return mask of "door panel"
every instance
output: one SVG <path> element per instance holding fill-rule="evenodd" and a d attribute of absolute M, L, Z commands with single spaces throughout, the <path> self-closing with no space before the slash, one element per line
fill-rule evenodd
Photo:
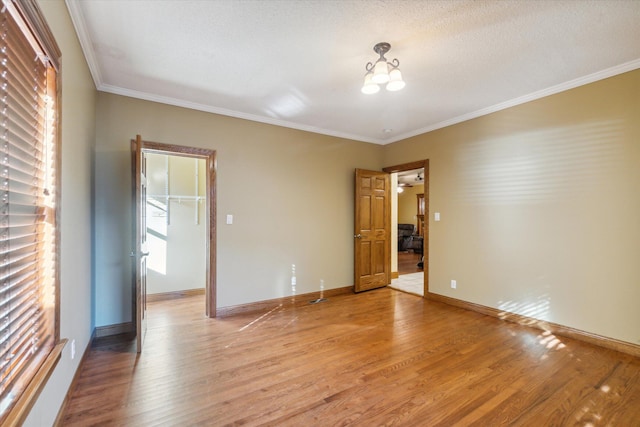
<path fill-rule="evenodd" d="M 390 217 L 390 180 L 389 175 L 383 172 L 356 169 L 354 246 L 355 256 L 354 269 L 355 273 L 354 284 L 354 291 L 359 292 L 385 286 L 390 283 L 390 238 L 391 230 Z"/>
<path fill-rule="evenodd" d="M 376 275 L 385 273 L 385 250 L 386 242 L 379 240 L 374 243 L 373 269 L 373 271 Z"/>
<path fill-rule="evenodd" d="M 371 218 L 371 197 L 367 195 L 360 197 L 361 210 L 360 208 L 360 227 L 361 231 L 369 231 L 372 229 Z"/>
<path fill-rule="evenodd" d="M 374 200 L 375 206 L 373 212 L 377 213 L 384 212 L 386 202 L 387 198 L 385 197 L 376 196 Z M 386 225 L 385 221 L 389 220 L 383 215 L 375 215 L 374 220 L 375 221 L 373 229 L 376 230 L 384 230 Z"/>
<path fill-rule="evenodd" d="M 359 244 L 361 245 L 360 250 L 360 276 L 370 276 L 372 273 L 370 259 L 371 261 L 371 242 L 367 241 L 364 241 Z"/>

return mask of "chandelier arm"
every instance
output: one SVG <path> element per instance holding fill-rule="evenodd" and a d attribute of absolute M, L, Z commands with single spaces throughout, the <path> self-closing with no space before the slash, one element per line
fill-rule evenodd
<path fill-rule="evenodd" d="M 367 72 L 371 72 L 373 70 L 374 66 L 374 64 L 370 62 L 368 62 L 365 66 L 365 68 Z"/>
<path fill-rule="evenodd" d="M 387 63 L 394 68 L 398 68 L 399 66 L 399 60 L 396 58 L 395 58 L 391 61 Z"/>

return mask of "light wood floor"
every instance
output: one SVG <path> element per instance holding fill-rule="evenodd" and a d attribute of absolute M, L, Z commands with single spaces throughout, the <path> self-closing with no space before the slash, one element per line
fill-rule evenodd
<path fill-rule="evenodd" d="M 269 312 L 218 319 L 205 319 L 202 296 L 150 303 L 149 328 L 144 352 L 138 358 L 131 345 L 107 341 L 93 347 L 82 371 L 64 419 L 64 426 L 188 426 L 259 425 L 282 426 L 378 426 L 382 425 L 437 426 L 565 426 L 640 426 L 640 359 L 554 335 L 385 288 L 360 294 L 334 297 L 323 303 L 293 307 L 275 307 Z"/>

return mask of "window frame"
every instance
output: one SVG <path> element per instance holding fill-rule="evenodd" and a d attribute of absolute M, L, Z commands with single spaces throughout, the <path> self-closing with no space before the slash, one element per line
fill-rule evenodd
<path fill-rule="evenodd" d="M 39 367 L 30 369 L 28 383 L 17 398 L 5 410 L 0 413 L 0 420 L 3 426 L 21 425 L 23 423 L 60 359 L 62 350 L 68 340 L 60 340 L 60 263 L 61 233 L 60 229 L 61 177 L 61 63 L 61 53 L 38 5 L 36 0 L 3 0 L 3 7 L 12 11 L 3 10 L 3 13 L 9 13 L 21 28 L 26 38 L 30 39 L 31 43 L 35 42 L 44 53 L 50 66 L 55 70 L 55 139 L 53 143 L 55 147 L 55 215 L 54 233 L 55 237 L 54 254 L 54 305 L 53 346 L 48 354 L 43 355 Z"/>

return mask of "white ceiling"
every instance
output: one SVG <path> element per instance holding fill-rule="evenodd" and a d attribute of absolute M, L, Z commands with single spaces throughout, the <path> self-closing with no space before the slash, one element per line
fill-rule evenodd
<path fill-rule="evenodd" d="M 236 117 L 379 144 L 386 144 L 640 67 L 640 0 L 464 0 L 460 1 L 370 0 L 163 0 L 66 0 L 70 13 L 98 90 Z M 401 91 L 364 95 L 360 91 L 367 62 L 377 59 L 372 47 L 383 40 L 393 45 L 386 58 L 397 58 L 407 86 Z"/>
<path fill-rule="evenodd" d="M 420 184 L 424 184 L 424 168 L 406 171 L 397 172 L 397 181 L 399 186 L 407 186 L 411 187 L 411 186 Z"/>

